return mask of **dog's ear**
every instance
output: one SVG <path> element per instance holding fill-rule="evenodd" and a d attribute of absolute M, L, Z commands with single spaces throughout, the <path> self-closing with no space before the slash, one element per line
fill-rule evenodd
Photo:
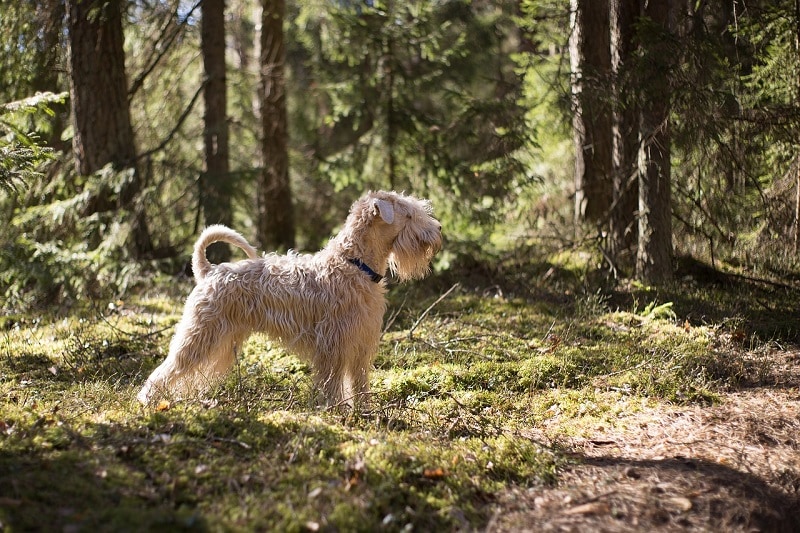
<path fill-rule="evenodd" d="M 388 224 L 392 224 L 394 217 L 394 211 L 393 204 L 388 201 L 380 199 L 373 199 L 373 215 L 378 215 L 379 214 L 382 220 Z"/>

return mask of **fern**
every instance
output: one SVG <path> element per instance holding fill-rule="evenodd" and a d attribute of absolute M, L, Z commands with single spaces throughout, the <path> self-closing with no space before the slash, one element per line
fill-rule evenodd
<path fill-rule="evenodd" d="M 35 133 L 25 131 L 23 124 L 30 115 L 40 113 L 52 115 L 54 111 L 49 107 L 55 103 L 63 103 L 68 93 L 53 94 L 48 92 L 39 94 L 25 99 L 4 104 L 0 104 L 0 188 L 9 194 L 18 192 L 30 179 L 39 175 L 38 169 L 42 163 L 53 156 L 53 149 L 41 146 Z"/>

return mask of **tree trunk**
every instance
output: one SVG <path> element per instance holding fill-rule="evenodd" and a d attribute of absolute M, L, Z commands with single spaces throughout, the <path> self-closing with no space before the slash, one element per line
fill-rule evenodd
<path fill-rule="evenodd" d="M 391 34 L 385 44 L 385 51 L 383 61 L 383 73 L 385 77 L 386 89 L 386 117 L 387 129 L 386 142 L 388 154 L 388 161 L 387 168 L 389 189 L 395 190 L 397 180 L 397 170 L 396 157 L 398 128 L 394 97 L 395 88 L 394 53 L 394 46 Z"/>
<path fill-rule="evenodd" d="M 795 163 L 796 171 L 795 206 L 794 213 L 795 217 L 794 224 L 794 255 L 798 255 L 798 251 L 800 246 L 800 156 L 798 156 Z"/>
<path fill-rule="evenodd" d="M 222 224 L 230 226 L 232 222 L 231 203 L 231 177 L 229 171 L 229 149 L 227 115 L 224 0 L 203 0 L 201 7 L 201 44 L 204 68 L 206 78 L 204 90 L 205 111 L 204 122 L 205 169 L 200 178 L 200 197 L 206 224 Z M 228 261 L 231 256 L 230 247 L 221 243 L 216 243 L 207 250 L 208 259 L 213 263 Z"/>
<path fill-rule="evenodd" d="M 612 202 L 612 120 L 609 81 L 611 77 L 611 65 L 609 15 L 609 0 L 571 0 L 572 20 L 572 33 L 570 38 L 571 78 L 574 112 L 573 121 L 575 153 L 576 221 L 604 222 Z"/>
<path fill-rule="evenodd" d="M 795 227 L 794 240 L 794 254 L 797 255 L 800 247 L 800 156 L 797 156 L 796 163 L 796 182 L 795 205 L 795 219 L 794 223 Z M 795 0 L 795 51 L 800 57 L 800 0 Z M 800 91 L 800 75 L 797 80 L 797 87 L 799 93 Z"/>
<path fill-rule="evenodd" d="M 643 12 L 644 16 L 649 17 L 662 34 L 648 37 L 648 44 L 642 44 L 641 71 L 644 75 L 639 81 L 642 92 L 640 116 L 639 169 L 639 237 L 636 266 L 636 278 L 648 284 L 660 284 L 672 278 L 672 239 L 671 214 L 669 103 L 670 99 L 669 76 L 673 59 L 667 39 L 670 31 L 670 24 L 672 0 L 649 0 Z"/>
<path fill-rule="evenodd" d="M 291 191 L 289 180 L 288 151 L 288 135 L 285 80 L 285 47 L 283 29 L 285 0 L 262 0 L 262 11 L 260 45 L 260 75 L 259 96 L 262 128 L 261 151 L 263 163 L 258 186 L 258 229 L 260 242 L 265 249 L 292 248 L 295 244 L 295 233 Z"/>
<path fill-rule="evenodd" d="M 638 114 L 633 98 L 628 97 L 631 91 L 631 66 L 635 44 L 635 21 L 639 11 L 639 0 L 610 0 L 611 52 L 614 84 L 613 91 L 614 96 L 612 113 L 613 133 L 612 163 L 613 169 L 612 181 L 613 201 L 609 223 L 610 237 L 609 242 L 610 254 L 617 265 L 637 241 L 637 228 L 635 215 L 638 205 L 637 151 L 638 145 Z"/>
<path fill-rule="evenodd" d="M 37 3 L 35 23 L 40 29 L 41 40 L 39 51 L 40 60 L 35 67 L 36 76 L 32 82 L 33 88 L 36 92 L 51 92 L 58 93 L 63 91 L 63 86 L 59 80 L 59 62 L 61 46 L 65 28 L 64 25 L 66 10 L 64 3 L 58 0 L 47 0 Z M 68 144 L 62 140 L 62 134 L 65 128 L 69 113 L 68 103 L 51 105 L 54 115 L 51 120 L 52 129 L 45 141 L 47 145 L 60 152 L 68 151 Z"/>
<path fill-rule="evenodd" d="M 109 163 L 117 170 L 132 169 L 132 175 L 116 194 L 109 185 L 104 185 L 88 202 L 84 215 L 121 208 L 133 208 L 134 217 L 132 225 L 134 240 L 134 253 L 141 256 L 153 251 L 143 208 L 131 205 L 142 187 L 140 174 L 136 166 L 136 152 L 127 96 L 127 81 L 125 69 L 124 40 L 120 1 L 68 0 L 66 4 L 70 47 L 69 53 L 71 108 L 74 132 L 73 143 L 76 172 L 82 176 L 97 172 Z"/>
<path fill-rule="evenodd" d="M 123 35 L 119 0 L 104 1 L 70 0 L 67 5 L 70 40 L 70 72 L 71 102 L 74 126 L 73 145 L 76 169 L 80 175 L 90 175 L 112 162 L 117 169 L 133 167 L 136 154 L 127 97 L 127 81 L 124 64 Z"/>

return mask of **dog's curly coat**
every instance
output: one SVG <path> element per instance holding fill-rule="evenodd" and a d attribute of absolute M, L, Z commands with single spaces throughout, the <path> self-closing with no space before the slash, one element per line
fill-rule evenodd
<path fill-rule="evenodd" d="M 312 364 L 316 384 L 323 392 L 329 404 L 354 403 L 368 391 L 368 373 L 378 346 L 383 317 L 386 307 L 384 274 L 389 270 L 402 280 L 422 277 L 428 273 L 431 259 L 442 247 L 441 225 L 433 216 L 430 202 L 394 192 L 368 192 L 353 204 L 343 229 L 317 254 L 258 255 L 240 234 L 224 226 L 209 226 L 195 244 L 192 263 L 197 284 L 188 298 L 165 361 L 150 375 L 137 397 L 144 405 L 164 394 L 184 394 L 201 389 L 226 372 L 233 364 L 236 351 L 253 331 L 263 331 Z M 219 240 L 243 248 L 250 259 L 212 266 L 204 253 L 210 244 Z"/>

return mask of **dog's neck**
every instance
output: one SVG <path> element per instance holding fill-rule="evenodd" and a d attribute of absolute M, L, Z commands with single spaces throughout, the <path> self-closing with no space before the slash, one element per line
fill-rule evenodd
<path fill-rule="evenodd" d="M 352 258 L 348 261 L 370 276 L 370 277 L 373 282 L 378 283 L 385 278 L 384 276 L 376 272 L 366 264 L 357 258 Z"/>
<path fill-rule="evenodd" d="M 363 235 L 355 235 L 349 233 L 341 233 L 332 239 L 326 247 L 330 253 L 334 254 L 356 266 L 369 276 L 374 282 L 378 283 L 383 279 L 388 268 L 388 261 L 390 249 L 383 250 L 377 249 L 375 245 L 371 247 L 362 245 L 363 239 Z"/>

